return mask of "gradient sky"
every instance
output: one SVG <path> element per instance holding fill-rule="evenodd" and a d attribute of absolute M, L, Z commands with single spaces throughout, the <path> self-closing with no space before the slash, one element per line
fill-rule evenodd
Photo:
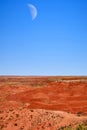
<path fill-rule="evenodd" d="M 0 75 L 87 75 L 87 0 L 0 0 Z M 38 11 L 38 14 L 35 20 L 32 21 L 32 19 L 28 5 L 28 4 L 32 4 L 35 5 Z"/>

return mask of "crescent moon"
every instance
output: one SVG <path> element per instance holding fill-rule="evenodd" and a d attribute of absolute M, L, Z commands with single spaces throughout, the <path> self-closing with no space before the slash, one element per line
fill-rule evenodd
<path fill-rule="evenodd" d="M 37 10 L 35 6 L 31 4 L 28 4 L 28 8 L 29 7 L 32 18 L 33 21 L 37 16 Z"/>

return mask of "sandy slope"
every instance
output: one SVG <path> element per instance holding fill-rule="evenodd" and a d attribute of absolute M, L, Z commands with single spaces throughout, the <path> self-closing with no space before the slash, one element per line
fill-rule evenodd
<path fill-rule="evenodd" d="M 77 124 L 85 121 L 85 122 L 87 121 L 87 117 L 77 117 L 76 115 L 67 113 L 66 112 L 58 111 L 43 110 L 37 109 L 29 109 L 25 107 L 20 107 L 16 109 L 14 109 L 14 108 L 2 110 L 0 112 L 0 130 L 57 130 L 62 127 L 70 126 L 74 126 L 73 127 L 77 125 Z"/>

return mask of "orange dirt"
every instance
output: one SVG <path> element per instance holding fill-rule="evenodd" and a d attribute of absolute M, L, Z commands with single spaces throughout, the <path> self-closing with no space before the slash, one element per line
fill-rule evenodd
<path fill-rule="evenodd" d="M 45 127 L 44 125 L 42 126 L 46 128 L 44 129 L 51 130 L 55 130 L 66 124 L 67 116 L 71 118 L 69 119 L 68 120 L 68 125 L 72 124 L 71 122 L 76 121 L 80 121 L 85 118 L 87 122 L 87 77 L 61 77 L 56 76 L 52 77 L 2 77 L 4 76 L 0 77 L 0 115 L 1 121 L 0 119 L 1 128 L 0 130 L 17 130 L 23 130 L 21 129 L 23 128 L 16 127 L 16 128 L 12 126 L 16 118 L 14 114 L 15 113 L 19 113 L 20 117 L 20 119 L 18 115 L 18 118 L 23 125 L 25 124 L 29 121 L 31 113 L 28 111 L 32 109 L 34 111 L 34 115 L 32 115 L 34 118 L 34 121 L 32 121 L 33 119 L 31 119 L 30 126 L 29 128 L 29 122 L 27 127 L 22 129 L 26 130 L 43 130 L 41 124 L 45 123 L 43 122 L 45 121 L 40 121 L 43 123 L 36 123 L 35 127 L 32 127 L 31 123 L 35 121 L 36 122 L 35 120 L 42 120 L 37 116 L 42 116 L 43 120 L 45 120 L 46 123 L 47 121 L 47 116 L 43 115 L 47 112 L 49 116 L 49 122 L 45 125 L 51 127 L 49 128 Z M 66 115 L 65 119 L 63 116 L 63 118 L 64 120 L 59 121 L 60 123 L 62 125 L 58 125 L 60 124 L 55 122 L 58 121 L 56 120 L 60 120 L 60 118 L 55 117 L 55 121 L 54 120 L 55 125 L 51 124 L 53 123 L 52 120 L 54 119 L 50 118 L 50 114 L 51 113 L 53 113 L 53 115 L 58 116 L 59 112 L 60 111 L 64 111 L 69 113 L 62 113 Z M 77 116 L 72 114 L 75 114 L 85 116 L 82 118 Z M 26 119 L 21 111 L 23 111 L 28 114 L 26 114 Z M 11 118 L 10 122 L 12 123 L 8 125 L 9 121 L 9 118 Z M 25 119 L 24 123 L 23 124 L 23 119 L 21 119 L 22 117 Z M 5 127 L 5 126 L 7 122 L 7 127 Z M 14 124 L 15 127 L 18 124 Z M 8 112 L 10 116 L 8 117 Z M 54 114 L 55 112 L 56 110 L 56 114 Z M 13 112 L 14 110 L 14 113 L 11 113 Z M 3 116 L 4 120 L 2 118 Z M 40 115 L 37 114 L 39 113 Z M 69 120 L 71 121 L 70 123 Z M 50 124 L 51 126 L 48 125 Z M 3 113 L 2 111 L 3 109 Z M 36 113 L 36 117 L 35 115 Z M 29 114 L 29 118 L 28 116 Z M 74 118 L 75 116 L 75 120 Z"/>

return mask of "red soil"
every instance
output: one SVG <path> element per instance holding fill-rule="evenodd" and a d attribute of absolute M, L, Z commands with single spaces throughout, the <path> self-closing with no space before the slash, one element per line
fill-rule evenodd
<path fill-rule="evenodd" d="M 71 82 L 73 83 L 69 82 L 68 83 L 66 82 L 51 82 L 53 83 L 49 83 L 47 86 L 43 87 L 35 88 L 31 90 L 23 91 L 25 92 L 20 92 L 16 94 L 11 94 L 7 96 L 7 100 L 12 101 L 14 101 L 27 103 L 31 104 L 29 106 L 29 108 L 46 109 L 55 110 L 59 110 L 75 113 L 81 112 L 87 114 L 87 83 L 83 82 Z"/>
<path fill-rule="evenodd" d="M 12 118 L 12 116 L 13 116 L 10 110 L 11 109 L 18 112 L 22 117 L 21 112 L 19 112 L 20 107 L 23 110 L 28 112 L 30 109 L 34 109 L 34 111 L 36 111 L 40 112 L 41 111 L 37 109 L 39 109 L 52 110 L 69 112 L 70 113 L 82 115 L 87 119 L 87 77 L 0 77 L 0 111 L 4 110 L 0 114 L 6 116 L 6 112 L 7 114 L 9 110 Z M 8 128 L 1 127 L 2 129 L 3 130 L 10 130 L 13 128 L 10 126 L 8 126 Z M 8 118 L 7 117 L 4 123 L 1 119 L 0 122 L 1 125 L 2 123 L 4 127 L 6 121 L 7 122 L 8 122 Z M 36 125 L 35 128 L 35 129 L 30 128 L 29 130 L 37 130 Z M 52 123 L 51 121 L 52 128 L 48 130 L 54 130 Z M 55 125 L 55 128 L 58 128 L 59 126 L 60 125 Z M 69 120 L 72 119 L 72 114 L 68 116 L 71 116 Z M 45 117 L 42 111 L 43 118 Z M 76 117 L 76 120 L 80 120 Z M 28 130 L 27 128 L 23 130 Z M 28 117 L 26 116 L 26 118 L 30 118 Z M 63 120 L 67 120 L 67 117 L 66 119 Z M 14 130 L 16 130 L 15 127 Z M 40 130 L 42 130 L 41 127 Z M 74 118 L 73 119 L 75 122 Z M 18 119 L 21 120 L 23 119 Z M 27 120 L 29 119 L 24 119 Z M 26 125 L 26 120 L 25 123 Z"/>

